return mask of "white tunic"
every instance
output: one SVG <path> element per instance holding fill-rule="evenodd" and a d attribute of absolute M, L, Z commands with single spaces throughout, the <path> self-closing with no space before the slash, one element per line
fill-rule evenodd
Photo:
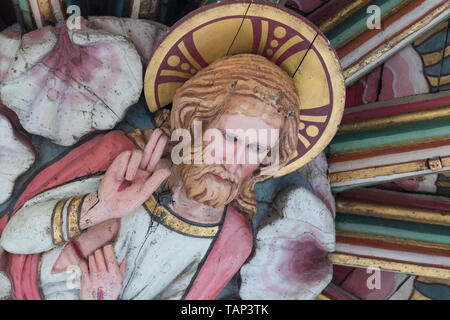
<path fill-rule="evenodd" d="M 148 208 L 142 206 L 134 213 L 121 219 L 119 234 L 114 245 L 117 260 L 121 261 L 127 255 L 127 263 L 123 290 L 118 299 L 178 299 L 182 298 L 198 269 L 200 264 L 207 254 L 215 236 L 195 236 L 181 230 L 174 231 L 169 223 L 148 212 Z M 55 274 L 51 272 L 53 266 L 64 246 L 54 246 L 52 240 L 50 227 L 52 211 L 57 201 L 65 197 L 88 193 L 95 191 L 101 178 L 93 178 L 70 183 L 41 194 L 26 203 L 9 222 L 0 240 L 0 244 L 6 251 L 22 254 L 42 252 L 40 271 L 40 285 L 45 299 L 79 299 L 79 293 L 80 271 L 78 266 L 71 267 L 67 272 Z M 218 228 L 218 225 L 203 225 L 190 222 L 173 214 L 172 218 L 194 228 Z"/>

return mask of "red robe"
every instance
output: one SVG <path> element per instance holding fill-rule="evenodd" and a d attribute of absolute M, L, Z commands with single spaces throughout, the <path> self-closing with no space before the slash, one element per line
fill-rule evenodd
<path fill-rule="evenodd" d="M 241 214 L 229 206 L 222 228 L 208 255 L 199 269 L 189 287 L 185 299 L 214 299 L 221 291 L 246 261 L 251 252 L 253 240 L 250 222 Z M 123 151 L 135 149 L 134 143 L 121 131 L 113 131 L 105 135 L 100 135 L 75 148 L 62 158 L 46 168 L 34 177 L 16 203 L 13 210 L 13 215 L 29 200 L 38 194 L 46 190 L 63 184 L 78 178 L 86 177 L 97 173 L 106 171 L 114 159 Z M 23 255 L 19 254 L 9 254 L 8 270 L 13 282 L 14 298 L 20 300 L 42 300 L 38 285 L 38 271 L 40 254 Z M 0 234 L 4 227 L 7 218 L 5 217 L 0 220 Z"/>

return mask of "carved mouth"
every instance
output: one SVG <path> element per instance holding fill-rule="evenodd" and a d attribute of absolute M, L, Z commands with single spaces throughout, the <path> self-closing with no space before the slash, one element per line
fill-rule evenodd
<path fill-rule="evenodd" d="M 231 183 L 230 180 L 223 178 L 221 176 L 214 174 L 211 173 L 210 175 L 217 181 L 220 183 Z"/>

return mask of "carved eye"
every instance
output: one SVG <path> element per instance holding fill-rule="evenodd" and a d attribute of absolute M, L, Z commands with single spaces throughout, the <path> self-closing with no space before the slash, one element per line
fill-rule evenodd
<path fill-rule="evenodd" d="M 259 154 L 266 152 L 267 152 L 267 147 L 262 147 L 256 144 L 252 144 L 247 147 L 254 152 L 258 153 Z"/>
<path fill-rule="evenodd" d="M 232 143 L 236 142 L 236 138 L 233 136 L 229 134 L 225 133 L 225 137 L 226 141 L 230 142 L 234 142 Z"/>

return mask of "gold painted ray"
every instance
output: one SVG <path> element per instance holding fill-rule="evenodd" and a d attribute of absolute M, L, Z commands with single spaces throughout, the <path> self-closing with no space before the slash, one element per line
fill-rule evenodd
<path fill-rule="evenodd" d="M 365 158 L 374 157 L 376 153 L 380 152 L 384 155 L 383 151 L 387 149 L 391 150 L 395 150 L 398 148 L 424 145 L 435 142 L 437 143 L 446 141 L 450 140 L 450 135 L 446 135 L 444 136 L 436 137 L 414 140 L 398 143 L 389 144 L 388 147 L 385 145 L 378 146 L 360 149 L 356 149 L 338 152 L 334 153 L 329 156 L 329 161 L 333 163 L 336 162 L 344 162 L 342 161 L 335 161 L 335 159 L 345 156 L 349 156 Z"/>
<path fill-rule="evenodd" d="M 304 115 L 300 115 L 299 117 L 300 121 L 305 121 L 319 123 L 324 123 L 327 119 L 329 117 L 325 116 L 316 116 Z"/>
<path fill-rule="evenodd" d="M 185 42 L 181 42 L 178 46 L 178 47 L 182 53 L 195 69 L 200 70 L 201 68 L 201 67 L 197 62 L 190 54 L 187 49 L 184 43 Z"/>
<path fill-rule="evenodd" d="M 340 236 L 349 238 L 364 239 L 377 241 L 381 241 L 394 244 L 401 245 L 406 245 L 425 248 L 430 249 L 434 249 L 446 251 L 450 251 L 450 245 L 441 243 L 430 242 L 418 240 L 388 236 L 376 234 L 372 234 L 360 232 L 342 230 L 336 229 L 336 236 Z"/>
<path fill-rule="evenodd" d="M 293 46 L 299 43 L 303 42 L 303 40 L 298 36 L 294 36 L 284 43 L 275 53 L 272 58 L 272 61 L 275 62 L 277 61 L 280 56 L 281 56 L 288 50 Z"/>
<path fill-rule="evenodd" d="M 438 188 L 450 188 L 450 182 L 444 181 L 437 181 L 437 183 L 436 183 Z"/>
<path fill-rule="evenodd" d="M 443 60 L 443 58 L 445 58 L 450 55 L 450 46 L 447 46 L 444 51 L 444 54 L 442 51 L 438 52 L 434 52 L 427 54 L 422 55 L 422 57 L 424 61 L 425 66 L 428 66 L 433 65 Z"/>
<path fill-rule="evenodd" d="M 395 174 L 408 173 L 418 171 L 423 171 L 429 169 L 427 160 L 420 160 L 407 163 L 397 164 L 371 168 L 367 168 L 348 171 L 333 173 L 329 174 L 329 179 L 331 183 L 335 183 L 349 181 L 379 177 L 380 176 L 387 176 Z M 442 166 L 446 167 L 450 166 L 450 157 L 441 159 Z"/>
<path fill-rule="evenodd" d="M 399 125 L 404 123 L 408 123 L 431 120 L 450 116 L 450 106 L 447 106 L 436 109 L 402 114 L 359 121 L 348 123 L 342 123 L 338 131 L 338 134 L 357 131 L 376 129 L 395 125 Z"/>
<path fill-rule="evenodd" d="M 298 137 L 299 139 L 306 148 L 309 148 L 311 144 L 310 143 L 307 138 L 302 135 L 299 132 Z"/>
<path fill-rule="evenodd" d="M 162 70 L 161 72 L 161 76 L 174 76 L 188 79 L 192 77 L 192 74 L 182 72 L 171 70 Z"/>
<path fill-rule="evenodd" d="M 440 279 L 427 277 L 421 276 L 417 278 L 417 280 L 424 283 L 433 284 L 442 284 L 450 287 L 450 279 Z"/>
<path fill-rule="evenodd" d="M 428 79 L 431 85 L 435 87 L 439 85 L 444 85 L 450 83 L 450 75 L 446 75 L 446 76 L 437 77 L 433 76 L 427 76 Z"/>
<path fill-rule="evenodd" d="M 411 300 L 431 300 L 431 299 L 427 297 L 422 294 L 417 290 L 415 289 L 413 294 L 410 299 Z"/>
<path fill-rule="evenodd" d="M 262 54 L 266 45 L 268 37 L 268 32 L 269 22 L 265 20 L 261 20 L 261 37 L 259 46 L 258 50 L 258 54 Z"/>
<path fill-rule="evenodd" d="M 450 214 L 447 214 L 433 210 L 427 209 L 409 207 L 384 204 L 380 203 L 369 203 L 365 201 L 360 201 L 338 198 L 336 202 L 336 206 L 337 212 L 371 217 L 375 217 L 405 221 L 409 221 L 435 225 L 450 226 Z"/>
<path fill-rule="evenodd" d="M 367 268 L 367 267 L 374 266 L 387 271 L 405 273 L 414 275 L 446 279 L 450 279 L 450 269 L 439 267 L 431 267 L 410 263 L 405 263 L 372 258 L 363 257 L 339 253 L 331 253 L 327 256 L 333 264 L 340 265 Z"/>

